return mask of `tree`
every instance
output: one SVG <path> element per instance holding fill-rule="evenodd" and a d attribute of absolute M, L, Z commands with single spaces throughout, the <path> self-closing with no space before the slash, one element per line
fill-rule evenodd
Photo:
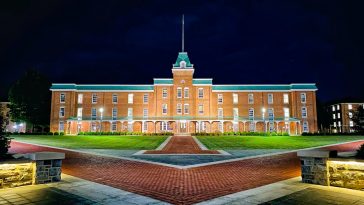
<path fill-rule="evenodd" d="M 3 112 L 3 108 L 4 107 L 0 106 L 0 160 L 5 158 L 7 155 L 8 150 L 10 147 L 10 138 L 8 134 L 4 132 L 4 129 L 6 124 Z"/>
<path fill-rule="evenodd" d="M 35 127 L 41 127 L 43 128 L 49 125 L 50 111 L 51 98 L 51 94 L 49 89 L 51 84 L 48 79 L 37 71 L 33 70 L 29 70 L 13 85 L 12 85 L 9 91 L 10 111 L 10 116 L 13 121 L 18 122 L 26 122 L 27 126 L 31 126 L 33 133 Z"/>
<path fill-rule="evenodd" d="M 331 121 L 330 114 L 327 105 L 324 105 L 321 101 L 317 99 L 316 103 L 317 111 L 317 117 L 319 129 L 321 133 L 325 133 L 330 129 L 330 125 Z"/>
<path fill-rule="evenodd" d="M 353 115 L 352 120 L 354 123 L 354 127 L 355 131 L 360 133 L 364 133 L 364 109 L 363 105 L 362 105 L 358 107 L 358 109 L 353 112 Z"/>

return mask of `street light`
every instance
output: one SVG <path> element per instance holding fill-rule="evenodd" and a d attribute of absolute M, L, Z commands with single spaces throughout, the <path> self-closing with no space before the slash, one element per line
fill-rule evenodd
<path fill-rule="evenodd" d="M 103 113 L 104 109 L 102 108 L 99 109 L 100 115 L 100 132 L 102 132 L 102 125 Z"/>
<path fill-rule="evenodd" d="M 262 117 L 264 125 L 264 131 L 266 134 L 266 129 L 265 116 L 266 109 L 263 107 L 262 110 Z"/>

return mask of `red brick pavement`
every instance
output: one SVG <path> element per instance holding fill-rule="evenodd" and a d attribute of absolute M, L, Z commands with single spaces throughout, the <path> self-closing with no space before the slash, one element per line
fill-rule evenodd
<path fill-rule="evenodd" d="M 139 194 L 147 196 L 175 204 L 191 204 L 233 193 L 257 187 L 298 176 L 300 175 L 300 162 L 295 153 L 291 153 L 243 160 L 201 167 L 186 169 L 179 169 L 157 165 L 112 158 L 99 156 L 32 145 L 29 145 L 17 142 L 12 142 L 11 151 L 21 153 L 40 151 L 58 151 L 67 153 L 63 165 L 63 171 L 64 173 L 99 183 L 104 184 Z M 363 141 L 344 145 L 334 146 L 329 149 L 339 149 L 344 146 L 346 150 L 355 150 Z"/>
<path fill-rule="evenodd" d="M 221 153 L 215 150 L 202 150 L 191 136 L 173 136 L 167 144 L 162 150 L 150 150 L 145 152 L 144 154 L 219 154 Z"/>

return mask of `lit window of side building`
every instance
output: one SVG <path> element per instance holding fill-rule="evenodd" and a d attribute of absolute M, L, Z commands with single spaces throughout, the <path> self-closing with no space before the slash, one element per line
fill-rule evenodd
<path fill-rule="evenodd" d="M 353 118 L 353 114 L 357 111 L 360 106 L 364 106 L 364 103 L 356 103 L 353 102 L 349 103 L 341 103 L 333 104 L 328 106 L 328 110 L 331 111 L 332 117 L 330 127 L 330 132 L 335 133 L 346 133 L 355 132 L 354 128 L 355 124 L 352 118 Z"/>
<path fill-rule="evenodd" d="M 66 134 L 76 134 L 80 132 L 91 132 L 95 131 L 112 132 L 123 132 L 128 131 L 153 133 L 166 132 L 181 133 L 210 132 L 247 132 L 251 131 L 260 132 L 287 132 L 292 135 L 299 135 L 305 132 L 317 132 L 316 94 L 317 88 L 315 84 L 297 84 L 249 85 L 245 84 L 237 85 L 214 85 L 212 78 L 193 78 L 195 70 L 186 52 L 179 52 L 177 59 L 172 68 L 172 78 L 154 78 L 154 83 L 147 85 L 105 85 L 95 84 L 91 85 L 73 84 L 52 84 L 51 90 L 52 94 L 51 121 L 50 128 L 52 132 L 62 131 Z"/>

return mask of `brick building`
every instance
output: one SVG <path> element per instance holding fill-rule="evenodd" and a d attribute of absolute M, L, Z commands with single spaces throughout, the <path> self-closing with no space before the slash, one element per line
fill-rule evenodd
<path fill-rule="evenodd" d="M 350 133 L 355 131 L 354 126 L 355 128 L 355 123 L 352 118 L 353 118 L 354 113 L 357 111 L 360 106 L 364 106 L 364 103 L 336 103 L 338 104 L 333 104 L 329 106 L 329 109 L 332 115 L 332 123 L 330 127 L 331 132 L 336 133 Z"/>
<path fill-rule="evenodd" d="M 187 52 L 179 52 L 177 59 L 172 68 L 173 78 L 155 78 L 153 84 L 147 85 L 109 85 L 51 84 L 52 98 L 50 128 L 52 132 L 63 131 L 68 134 L 76 134 L 80 132 L 96 131 L 119 132 L 123 131 L 146 132 L 154 133 L 159 132 L 188 133 L 205 132 L 255 131 L 260 132 L 288 132 L 293 135 L 298 135 L 304 132 L 317 132 L 316 89 L 315 84 L 252 85 L 214 85 L 211 78 L 193 78 L 195 70 L 189 59 Z"/>

